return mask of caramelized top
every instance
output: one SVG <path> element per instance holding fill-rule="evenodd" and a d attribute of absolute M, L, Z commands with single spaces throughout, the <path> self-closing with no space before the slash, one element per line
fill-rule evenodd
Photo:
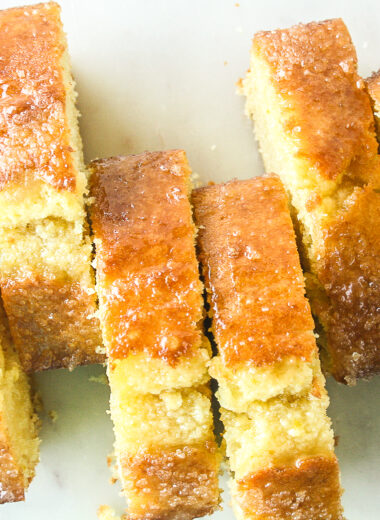
<path fill-rule="evenodd" d="M 299 261 L 292 224 L 283 187 L 277 177 L 266 177 L 199 188 L 192 193 L 196 222 L 199 227 L 199 247 L 205 282 L 212 310 L 214 331 L 219 350 L 226 364 L 231 365 L 242 362 L 247 362 L 257 366 L 269 365 L 287 356 L 292 355 L 309 361 L 317 348 L 311 332 L 314 326 L 308 303 L 304 295 L 304 281 Z"/>
<path fill-rule="evenodd" d="M 379 268 L 380 256 L 380 193 L 368 187 L 357 189 L 346 203 L 345 211 L 341 212 L 326 232 L 325 243 L 326 252 L 323 263 L 317 273 L 326 293 L 327 303 L 320 298 L 317 302 L 313 302 L 314 312 L 318 313 L 327 330 L 329 350 L 332 360 L 332 371 L 335 377 L 342 382 L 353 383 L 357 377 L 366 377 L 380 372 L 380 272 Z"/>
<path fill-rule="evenodd" d="M 336 458 L 315 457 L 298 460 L 295 466 L 275 467 L 268 467 L 237 482 L 237 491 L 233 497 L 241 508 L 245 518 L 265 518 L 267 520 L 308 520 L 312 519 L 335 520 L 344 520 L 342 507 L 340 501 L 342 491 L 340 486 L 339 469 Z M 251 517 L 252 511 L 256 513 Z"/>
<path fill-rule="evenodd" d="M 140 451 L 135 457 L 124 457 L 121 461 L 121 470 L 125 492 L 128 497 L 128 520 L 171 520 L 175 519 L 190 520 L 210 514 L 219 507 L 220 493 L 218 480 L 219 466 L 219 455 L 214 440 L 204 442 L 200 445 L 186 446 L 179 445 L 173 448 L 145 451 Z"/>
<path fill-rule="evenodd" d="M 65 89 L 62 72 L 63 66 L 63 56 L 66 45 L 60 19 L 60 7 L 54 3 L 38 4 L 38 5 L 0 11 L 0 172 L 0 191 L 13 184 L 27 184 L 39 179 L 55 188 L 74 191 L 76 186 L 75 172 L 73 168 L 69 142 L 68 123 L 65 118 Z"/>
<path fill-rule="evenodd" d="M 202 317 L 202 287 L 199 277 L 194 245 L 194 227 L 188 195 L 190 170 L 184 151 L 167 151 L 101 160 L 92 163 L 91 193 L 95 200 L 91 212 L 97 255 L 97 273 L 101 290 L 101 306 L 105 315 L 105 337 L 111 359 L 124 358 L 130 352 L 143 351 L 172 363 L 200 344 L 201 338 L 197 325 Z"/>
<path fill-rule="evenodd" d="M 319 23 L 301 24 L 288 29 L 256 33 L 253 42 L 253 52 L 261 56 L 270 66 L 272 73 L 271 80 L 282 97 L 289 116 L 285 123 L 287 131 L 297 142 L 299 156 L 308 159 L 322 176 L 329 179 L 334 179 L 347 169 L 353 170 L 353 174 L 364 182 L 369 182 L 373 174 L 371 161 L 378 151 L 374 131 L 374 121 L 369 98 L 363 80 L 357 75 L 357 56 L 348 31 L 342 20 L 334 19 Z"/>

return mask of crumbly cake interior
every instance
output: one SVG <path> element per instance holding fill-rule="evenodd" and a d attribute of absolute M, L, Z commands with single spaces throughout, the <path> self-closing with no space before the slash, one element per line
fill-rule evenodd
<path fill-rule="evenodd" d="M 100 320 L 108 357 L 108 373 L 111 389 L 111 414 L 114 425 L 116 458 L 128 505 L 128 517 L 135 520 L 144 518 L 189 519 L 213 512 L 218 506 L 219 498 L 218 476 L 220 459 L 214 436 L 207 368 L 211 349 L 202 332 L 202 291 L 194 249 L 194 229 L 188 197 L 190 169 L 183 151 L 171 151 L 100 160 L 91 164 L 91 217 L 96 253 L 97 292 L 99 296 Z"/>
<path fill-rule="evenodd" d="M 380 160 L 374 129 L 374 122 L 368 95 L 363 80 L 357 75 L 357 58 L 349 33 L 340 19 L 295 26 L 289 29 L 259 33 L 254 36 L 249 72 L 241 84 L 241 91 L 246 97 L 246 113 L 256 123 L 254 128 L 267 172 L 274 172 L 280 176 L 289 194 L 300 239 L 300 249 L 307 274 L 307 288 L 313 312 L 322 326 L 320 343 L 327 351 L 325 366 L 339 381 L 352 384 L 360 377 L 369 377 L 380 370 L 379 323 L 377 308 L 380 295 L 380 282 L 376 259 L 379 255 L 380 239 L 378 221 L 379 212 Z M 374 223 L 374 227 L 365 225 L 368 219 Z"/>
<path fill-rule="evenodd" d="M 13 349 L 7 326 L 5 314 L 2 308 L 0 308 L 0 503 L 11 501 L 24 500 L 24 494 L 35 474 L 35 467 L 39 460 L 39 441 L 37 435 L 37 427 L 38 421 L 32 406 L 29 382 L 20 365 L 17 355 Z"/>
<path fill-rule="evenodd" d="M 11 9 L 0 12 L 1 71 L 7 83 L 3 96 L 0 118 L 2 156 L 0 162 L 0 204 L 3 210 L 0 216 L 0 278 L 6 312 L 9 318 L 11 333 L 25 370 L 31 371 L 102 361 L 103 357 L 97 351 L 101 344 L 100 330 L 96 314 L 97 306 L 93 271 L 91 266 L 92 248 L 85 219 L 84 198 L 87 192 L 87 174 L 83 163 L 82 146 L 78 124 L 78 114 L 75 104 L 76 97 L 65 36 L 60 19 L 60 7 L 55 2 Z M 62 317 L 54 328 L 50 319 L 58 314 Z M 59 339 L 53 334 L 58 331 Z"/>
<path fill-rule="evenodd" d="M 266 177 L 199 188 L 193 192 L 195 220 L 199 228 L 198 240 L 199 252 L 212 319 L 212 328 L 219 352 L 211 363 L 211 372 L 218 380 L 217 396 L 221 405 L 221 417 L 225 430 L 226 452 L 232 474 L 231 484 L 232 502 L 236 517 L 242 520 L 310 520 L 310 513 L 323 520 L 342 520 L 341 494 L 338 465 L 334 452 L 334 442 L 330 419 L 326 415 L 328 400 L 318 358 L 310 310 L 304 295 L 305 289 L 284 188 L 277 177 Z M 311 376 L 305 377 L 300 387 L 289 384 L 296 366 L 309 367 Z M 236 393 L 236 379 L 247 381 L 248 393 Z M 258 298 L 254 299 L 256 287 L 267 287 Z M 261 371 L 261 378 L 254 378 L 257 366 Z M 277 283 L 281 283 L 281 291 L 275 291 Z"/>

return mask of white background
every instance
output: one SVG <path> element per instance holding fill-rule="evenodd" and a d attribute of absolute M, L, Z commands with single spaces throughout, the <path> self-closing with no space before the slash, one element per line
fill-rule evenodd
<path fill-rule="evenodd" d="M 68 37 L 82 114 L 81 123 L 86 159 L 151 150 L 178 147 L 186 150 L 193 168 L 204 180 L 224 181 L 234 177 L 245 178 L 262 173 L 263 169 L 252 134 L 250 124 L 243 115 L 243 100 L 235 95 L 235 81 L 246 71 L 251 37 L 255 31 L 287 26 L 296 23 L 342 16 L 348 25 L 358 52 L 360 73 L 365 76 L 380 66 L 380 9 L 378 1 L 306 1 L 240 0 L 240 6 L 229 0 L 81 0 L 62 0 L 63 18 Z M 35 377 L 36 386 L 42 393 L 46 411 L 55 410 L 59 415 L 55 423 L 45 414 L 42 432 L 41 461 L 25 503 L 0 506 L 0 520 L 95 520 L 98 504 L 107 503 L 122 511 L 124 502 L 118 495 L 118 486 L 110 486 L 106 455 L 111 451 L 113 438 L 110 420 L 107 414 L 108 388 L 88 379 L 105 371 L 100 367 L 84 367 L 70 373 L 63 371 L 44 373 Z M 329 409 L 339 441 L 337 451 L 341 464 L 343 485 L 346 490 L 343 500 L 348 520 L 378 520 L 380 516 L 380 377 L 352 388 L 343 387 L 332 381 L 327 382 L 332 404 Z M 215 520 L 232 519 L 232 511 L 225 505 L 225 510 L 214 515 Z M 0 9 L 16 5 L 17 1 L 0 0 Z"/>

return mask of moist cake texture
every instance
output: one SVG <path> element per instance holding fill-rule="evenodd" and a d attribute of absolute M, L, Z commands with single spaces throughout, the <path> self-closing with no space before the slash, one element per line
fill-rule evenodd
<path fill-rule="evenodd" d="M 347 29 L 340 18 L 319 23 L 301 24 L 288 29 L 258 33 L 254 36 L 249 71 L 240 86 L 247 99 L 245 113 L 255 121 L 255 131 L 263 157 L 266 171 L 279 174 L 289 194 L 298 232 L 312 310 L 321 325 L 320 340 L 328 355 L 324 357 L 325 365 L 338 381 L 353 384 L 357 378 L 370 376 L 380 371 L 380 317 L 378 311 L 380 296 L 380 281 L 378 265 L 380 250 L 379 212 L 380 160 L 370 99 L 363 80 L 357 75 L 357 57 Z"/>
<path fill-rule="evenodd" d="M 0 107 L 0 208 L 0 284 L 13 339 L 24 369 L 29 372 L 56 367 L 74 367 L 79 364 L 102 361 L 103 357 L 96 352 L 101 343 L 100 329 L 96 315 L 96 296 L 91 261 L 92 249 L 85 217 L 84 201 L 87 179 L 82 157 L 82 146 L 78 128 L 74 86 L 71 75 L 67 46 L 60 19 L 60 8 L 55 2 L 0 11 L 0 79 L 2 87 L 2 97 Z"/>
<path fill-rule="evenodd" d="M 91 165 L 91 216 L 96 253 L 97 290 L 99 297 L 100 321 L 108 358 L 108 373 L 111 389 L 111 415 L 114 423 L 116 456 L 120 475 L 128 503 L 128 517 L 132 519 L 189 519 L 213 512 L 219 504 L 218 474 L 219 470 L 219 453 L 214 439 L 207 366 L 210 356 L 210 347 L 202 332 L 202 285 L 199 279 L 194 243 L 195 230 L 188 197 L 190 189 L 190 170 L 184 151 L 167 151 L 93 161 Z"/>
<path fill-rule="evenodd" d="M 310 308 L 307 301 L 286 194 L 279 179 L 273 176 L 204 187 L 194 190 L 192 198 L 198 234 L 199 253 L 212 319 L 212 328 L 219 354 L 210 362 L 210 372 L 218 381 L 217 396 L 221 405 L 221 417 L 225 430 L 226 451 L 232 475 L 231 485 L 233 507 L 238 520 L 309 520 L 314 517 L 323 520 L 342 520 L 341 493 L 338 463 L 334 453 L 334 442 L 331 422 L 325 413 L 329 402 L 319 364 Z M 243 380 L 245 387 L 237 385 Z"/>
<path fill-rule="evenodd" d="M 37 418 L 33 410 L 28 379 L 21 367 L 16 353 L 13 348 L 4 311 L 0 301 L 0 503 L 12 502 L 24 500 L 26 490 L 34 476 L 36 465 L 39 459 L 39 441 L 37 435 Z"/>

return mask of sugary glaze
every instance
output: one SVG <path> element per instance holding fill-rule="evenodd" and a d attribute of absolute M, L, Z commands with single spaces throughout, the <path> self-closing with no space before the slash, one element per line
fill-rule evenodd
<path fill-rule="evenodd" d="M 0 191 L 14 184 L 26 186 L 38 179 L 60 190 L 76 191 L 76 174 L 72 160 L 68 125 L 65 112 L 66 96 L 61 63 L 65 49 L 62 39 L 62 30 L 59 5 L 53 2 L 0 11 L 0 46 L 1 50 L 0 71 L 0 82 L 2 93 L 0 104 Z"/>
<path fill-rule="evenodd" d="M 233 492 L 236 508 L 237 517 L 252 520 L 343 520 L 343 513 L 340 501 L 341 492 L 340 488 L 338 464 L 336 458 L 315 457 L 297 461 L 296 465 L 277 468 L 273 467 L 266 468 L 237 482 Z"/>
<path fill-rule="evenodd" d="M 230 366 L 246 362 L 256 366 L 270 365 L 291 355 L 309 362 L 316 351 L 315 339 L 310 333 L 314 326 L 309 307 L 304 295 L 304 282 L 295 242 L 295 237 L 288 209 L 286 195 L 279 179 L 275 177 L 267 177 L 210 186 L 194 190 L 192 197 L 196 222 L 199 228 L 199 253 L 213 317 L 213 329 L 224 363 Z"/>
<path fill-rule="evenodd" d="M 188 196 L 190 171 L 184 151 L 170 151 L 149 153 L 121 158 L 104 159 L 92 163 L 91 194 L 94 198 L 91 215 L 97 251 L 97 275 L 101 283 L 105 285 L 104 309 L 107 325 L 105 333 L 110 359 L 122 359 L 132 352 L 145 352 L 150 356 L 160 358 L 173 365 L 179 357 L 189 355 L 201 344 L 201 332 L 197 325 L 202 318 L 202 288 L 199 277 L 194 245 L 194 228 Z"/>
<path fill-rule="evenodd" d="M 356 191 L 348 202 L 345 212 L 339 215 L 326 231 L 325 239 L 326 255 L 324 265 L 319 272 L 319 279 L 325 289 L 329 304 L 328 306 L 324 295 L 313 302 L 314 310 L 326 329 L 326 337 L 331 359 L 332 371 L 337 380 L 354 383 L 355 377 L 367 377 L 380 370 L 380 315 L 379 311 L 380 293 L 380 193 L 368 187 Z"/>
<path fill-rule="evenodd" d="M 284 103 L 294 114 L 287 122 L 285 131 L 297 139 L 299 157 L 305 158 L 317 169 L 321 176 L 332 180 L 338 178 L 348 167 L 352 175 L 364 182 L 371 182 L 373 175 L 378 182 L 378 174 L 372 163 L 377 152 L 377 146 L 373 131 L 373 115 L 364 82 L 357 74 L 357 57 L 349 32 L 341 19 L 334 19 L 319 23 L 300 24 L 288 29 L 256 33 L 253 40 L 253 51 L 264 58 L 272 70 L 271 80 L 283 99 Z"/>
<path fill-rule="evenodd" d="M 132 520 L 167 520 L 175 519 L 188 520 L 212 513 L 217 505 L 214 498 L 219 496 L 218 471 L 218 460 L 214 441 L 204 445 L 173 448 L 156 452 L 143 452 L 132 458 L 121 461 L 121 468 L 126 484 L 125 490 L 130 497 L 128 518 Z"/>
<path fill-rule="evenodd" d="M 42 276 L 36 275 L 23 279 L 18 278 L 14 279 L 10 278 L 2 284 L 2 294 L 14 341 L 24 370 L 31 372 L 52 368 L 73 368 L 78 365 L 104 362 L 104 355 L 97 352 L 102 344 L 98 319 L 95 315 L 97 309 L 95 290 L 90 295 L 78 283 L 65 279 L 46 278 Z"/>

